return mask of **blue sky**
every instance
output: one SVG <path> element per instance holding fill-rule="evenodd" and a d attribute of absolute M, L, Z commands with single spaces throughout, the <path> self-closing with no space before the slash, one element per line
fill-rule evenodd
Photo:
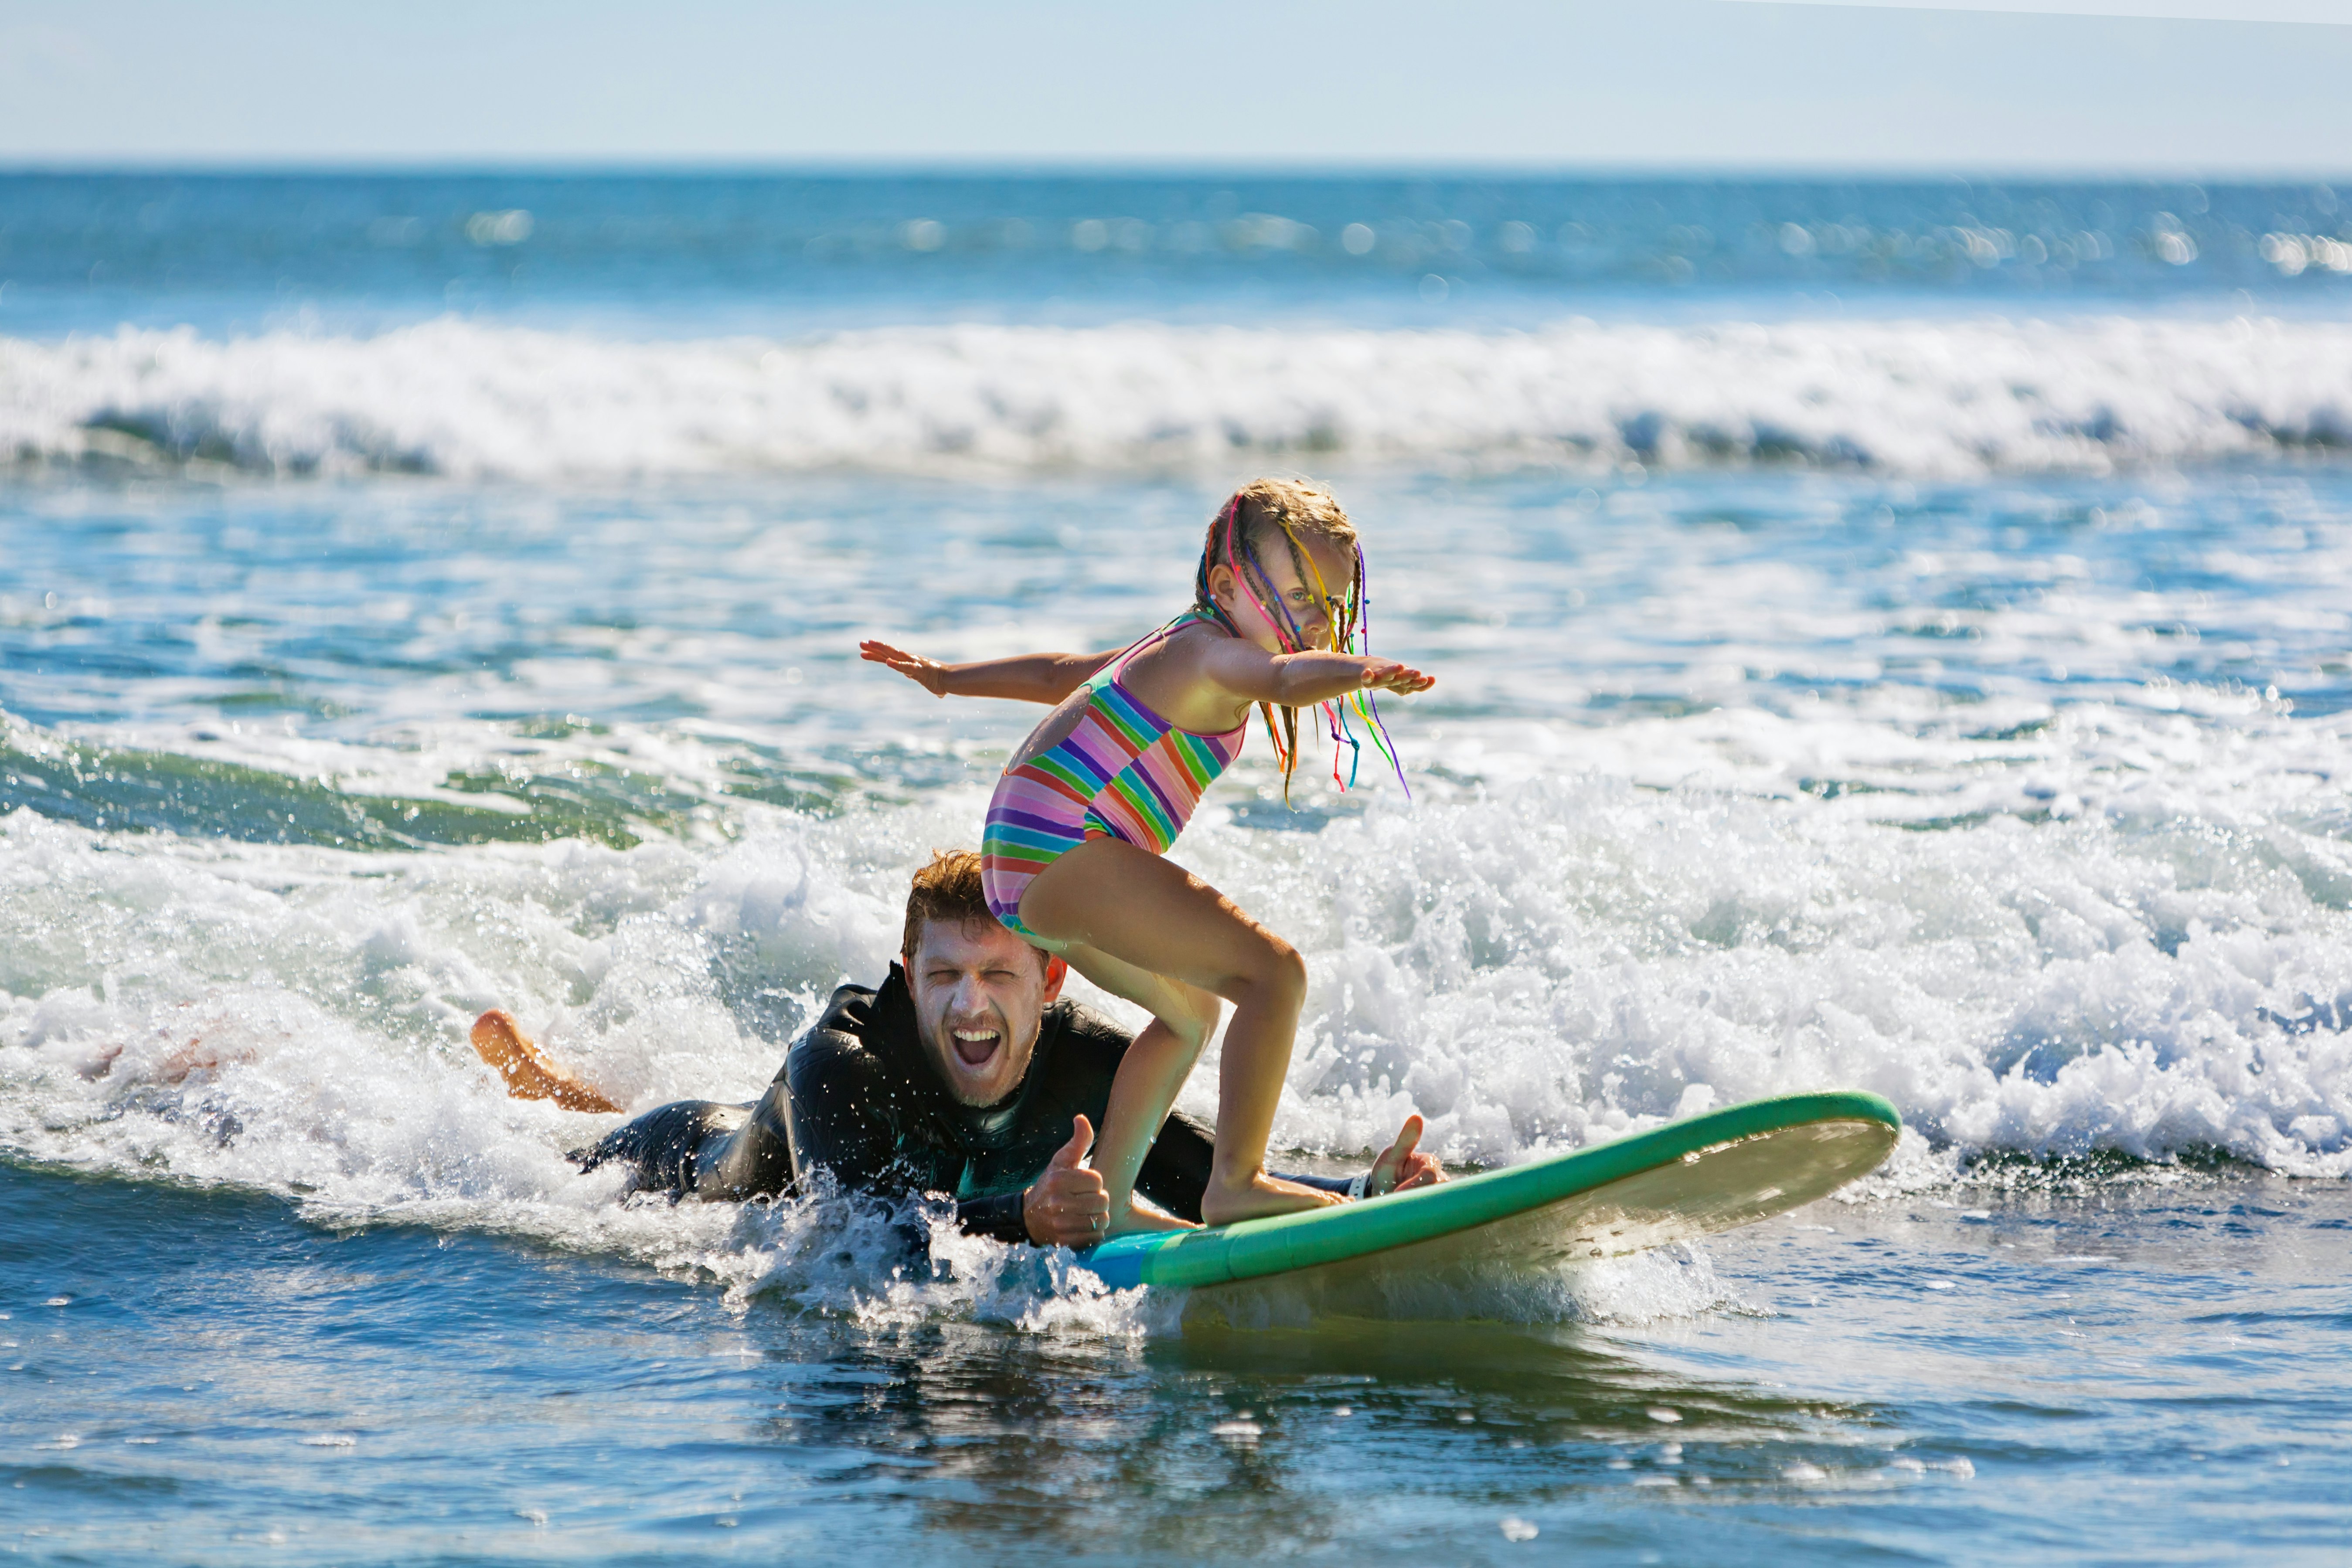
<path fill-rule="evenodd" d="M 1459 0 L 1406 5 L 1391 0 L 1200 0 L 1181 6 L 1007 0 L 993 5 L 871 0 L 856 5 L 408 0 L 402 6 L 182 0 L 0 0 L 0 163 L 790 163 L 1769 167 L 2344 174 L 2352 156 L 2352 0 L 2078 0 L 2074 11 L 2162 11 L 2163 16 L 2054 14 L 2035 0 L 1992 0 L 1970 12 L 1904 4 L 1790 5 L 1738 0 Z"/>

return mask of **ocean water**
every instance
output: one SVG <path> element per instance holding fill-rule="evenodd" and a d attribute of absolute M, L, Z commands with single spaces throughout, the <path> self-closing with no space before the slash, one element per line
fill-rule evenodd
<path fill-rule="evenodd" d="M 1437 1561 L 2337 1561 L 2352 1521 L 2352 221 L 2328 186 L 1153 178 L 447 177 L 0 177 L 0 1542 L 32 1561 L 613 1562 L 839 1556 L 1169 1562 L 1408 1552 Z M 1706 1244 L 1322 1322 L 1276 1290 L 1107 1296 L 1066 1257 L 935 1233 L 928 1260 L 895 1254 L 888 1215 L 838 1194 L 748 1207 L 634 1202 L 562 1159 L 611 1121 L 504 1100 L 463 1031 L 497 1004 L 625 1104 L 751 1095 L 832 984 L 880 973 L 910 867 L 975 835 L 991 778 L 1034 714 L 931 698 L 854 657 L 867 635 L 947 658 L 1123 643 L 1182 605 L 1204 520 L 1234 482 L 1268 470 L 1329 479 L 1366 531 L 1375 642 L 1441 679 L 1390 713 L 1409 774 L 1338 792 L 1317 746 L 1286 804 L 1261 742 L 1214 791 L 1176 856 L 1299 943 L 1313 986 L 1276 1139 L 1298 1162 L 1354 1158 L 1417 1110 L 1449 1162 L 1504 1164 L 1756 1095 L 1839 1085 L 1889 1096 L 1909 1129 L 1887 1172 L 1835 1200 Z"/>

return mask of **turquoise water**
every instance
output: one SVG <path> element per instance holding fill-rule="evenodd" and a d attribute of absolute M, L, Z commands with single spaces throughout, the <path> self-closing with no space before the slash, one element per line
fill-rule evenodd
<path fill-rule="evenodd" d="M 623 1561 L 876 1555 L 1158 1562 L 1411 1552 L 1435 1561 L 2334 1561 L 2346 1530 L 2352 1082 L 2352 256 L 2331 188 L 1311 180 L 543 180 L 539 179 L 0 179 L 0 1540 L 33 1561 Z M 1181 606 L 1206 515 L 1238 478 L 1302 468 L 1331 479 L 1367 532 L 1377 642 L 1441 678 L 1392 718 L 1414 785 L 1281 791 L 1258 748 L 1213 793 L 1178 855 L 1302 947 L 1314 986 L 1276 1138 L 1297 1162 L 1350 1160 L 1418 1111 L 1444 1159 L 1492 1166 L 1763 1093 L 1847 1086 L 1887 1095 L 1911 1130 L 1886 1173 L 1841 1199 L 1699 1247 L 1469 1290 L 1409 1321 L 1309 1322 L 1285 1296 L 1107 1297 L 1057 1257 L 936 1233 L 927 1260 L 896 1254 L 887 1216 L 838 1196 L 744 1208 L 635 1203 L 562 1159 L 610 1121 L 502 1099 L 463 1030 L 498 1004 L 625 1105 L 752 1094 L 828 988 L 887 963 L 908 870 L 935 846 L 969 842 L 1021 713 L 941 702 L 853 658 L 866 635 L 950 658 L 1125 641 Z"/>
<path fill-rule="evenodd" d="M 1601 1562 L 2335 1560 L 2341 1552 L 2351 1213 L 2343 1190 L 2231 1173 L 2083 1194 L 1982 1194 L 1819 1210 L 1710 1243 L 1690 1310 L 1651 1323 L 1360 1322 L 1119 1336 L 1026 1332 L 1001 1321 L 908 1312 L 857 1319 L 725 1301 L 714 1289 L 609 1259 L 460 1229 L 307 1225 L 278 1199 L 19 1171 L 6 1174 L 11 1384 L 0 1513 L 18 1553 L 55 1561 L 246 1562 L 272 1547 L 306 1561 L 693 1561 L 877 1554 L 1160 1561 L 1414 1552 L 1496 1563 L 1568 1553 Z"/>
<path fill-rule="evenodd" d="M 1641 320 L 1676 310 L 1707 321 L 1727 299 L 1747 312 L 1810 314 L 1844 304 L 2032 309 L 2234 302 L 2341 314 L 2352 268 L 2300 242 L 2289 260 L 2271 236 L 2343 240 L 2352 192 L 2323 182 L 2206 184 L 2175 182 L 1325 176 L 570 175 L 0 174 L 2 321 L 19 334 L 193 324 L 214 334 L 289 322 L 382 326 L 456 311 L 572 329 L 588 321 L 676 335 L 925 321 L 1345 321 L 1392 325 L 1541 322 L 1596 305 Z"/>

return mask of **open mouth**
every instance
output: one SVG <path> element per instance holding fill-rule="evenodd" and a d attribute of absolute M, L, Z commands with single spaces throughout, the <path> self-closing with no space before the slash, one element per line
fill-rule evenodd
<path fill-rule="evenodd" d="M 984 1065 L 994 1054 L 1000 1042 L 1000 1034 L 993 1030 L 957 1030 L 950 1031 L 955 1053 L 965 1066 L 975 1068 Z"/>

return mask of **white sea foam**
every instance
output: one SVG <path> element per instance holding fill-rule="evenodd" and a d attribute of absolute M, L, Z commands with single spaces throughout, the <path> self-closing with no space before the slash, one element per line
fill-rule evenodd
<path fill-rule="evenodd" d="M 975 326 L 882 329 L 802 342 L 632 342 L 444 320 L 363 339 L 281 332 L 222 341 L 182 329 L 43 342 L 0 339 L 0 451 L 30 459 L 194 458 L 278 472 L 396 469 L 536 479 L 824 468 L 1098 468 L 1230 463 L 1235 452 L 1313 454 L 1313 460 L 1520 462 L 1578 458 L 1675 464 L 1778 457 L 1915 474 L 2107 468 L 2275 452 L 2281 446 L 2352 442 L 2352 324 L 2116 318 L 2059 321 L 1806 321 L 1690 328 L 1573 322 L 1527 332 L 1175 328 L 1145 323 L 1090 329 Z"/>
<path fill-rule="evenodd" d="M 2251 706 L 2228 724 L 2085 703 L 1989 766 L 1979 742 L 1919 742 L 1906 760 L 1908 787 L 1958 795 L 1957 823 L 1919 832 L 1900 791 L 1821 800 L 1787 787 L 1787 773 L 1852 741 L 1845 723 L 1722 713 L 1658 721 L 1552 739 L 1554 763 L 1334 820 L 1318 834 L 1256 832 L 1204 813 L 1181 856 L 1307 952 L 1314 989 L 1276 1133 L 1280 1144 L 1342 1154 L 1377 1145 L 1415 1110 L 1446 1158 L 1506 1163 L 1758 1095 L 1843 1085 L 1885 1093 L 1911 1124 L 1895 1188 L 1948 1180 L 1957 1156 L 1985 1149 L 2169 1156 L 2209 1144 L 2290 1173 L 2352 1173 L 2352 864 L 2343 852 L 2345 721 L 2286 721 Z M 473 847 L 401 856 L 89 832 L 21 810 L 0 822 L 0 1145 L 41 1162 L 287 1193 L 321 1222 L 403 1222 L 509 1230 L 711 1276 L 733 1289 L 887 1325 L 940 1311 L 1048 1331 L 1130 1333 L 1169 1325 L 1052 1258 L 933 1229 L 932 1267 L 908 1268 L 892 1239 L 906 1220 L 842 1199 L 745 1206 L 620 1203 L 618 1173 L 579 1176 L 562 1157 L 611 1122 L 505 1098 L 463 1038 L 477 1009 L 505 1004 L 560 1057 L 636 1110 L 676 1098 L 746 1099 L 772 1076 L 782 1042 L 837 979 L 879 975 L 893 947 L 906 868 L 978 818 L 979 796 L 964 788 L 824 821 L 753 808 L 734 842 Z M 1711 1279 L 1678 1264 L 1663 1274 L 1583 1274 L 1532 1300 L 1523 1284 L 1391 1304 L 1397 1311 L 1621 1318 L 1708 1309 L 1721 1299 Z M 1290 1309 L 1273 1295 L 1218 1311 L 1272 1321 Z M 1204 1063 L 1185 1102 L 1208 1111 L 1216 1073 Z"/>

